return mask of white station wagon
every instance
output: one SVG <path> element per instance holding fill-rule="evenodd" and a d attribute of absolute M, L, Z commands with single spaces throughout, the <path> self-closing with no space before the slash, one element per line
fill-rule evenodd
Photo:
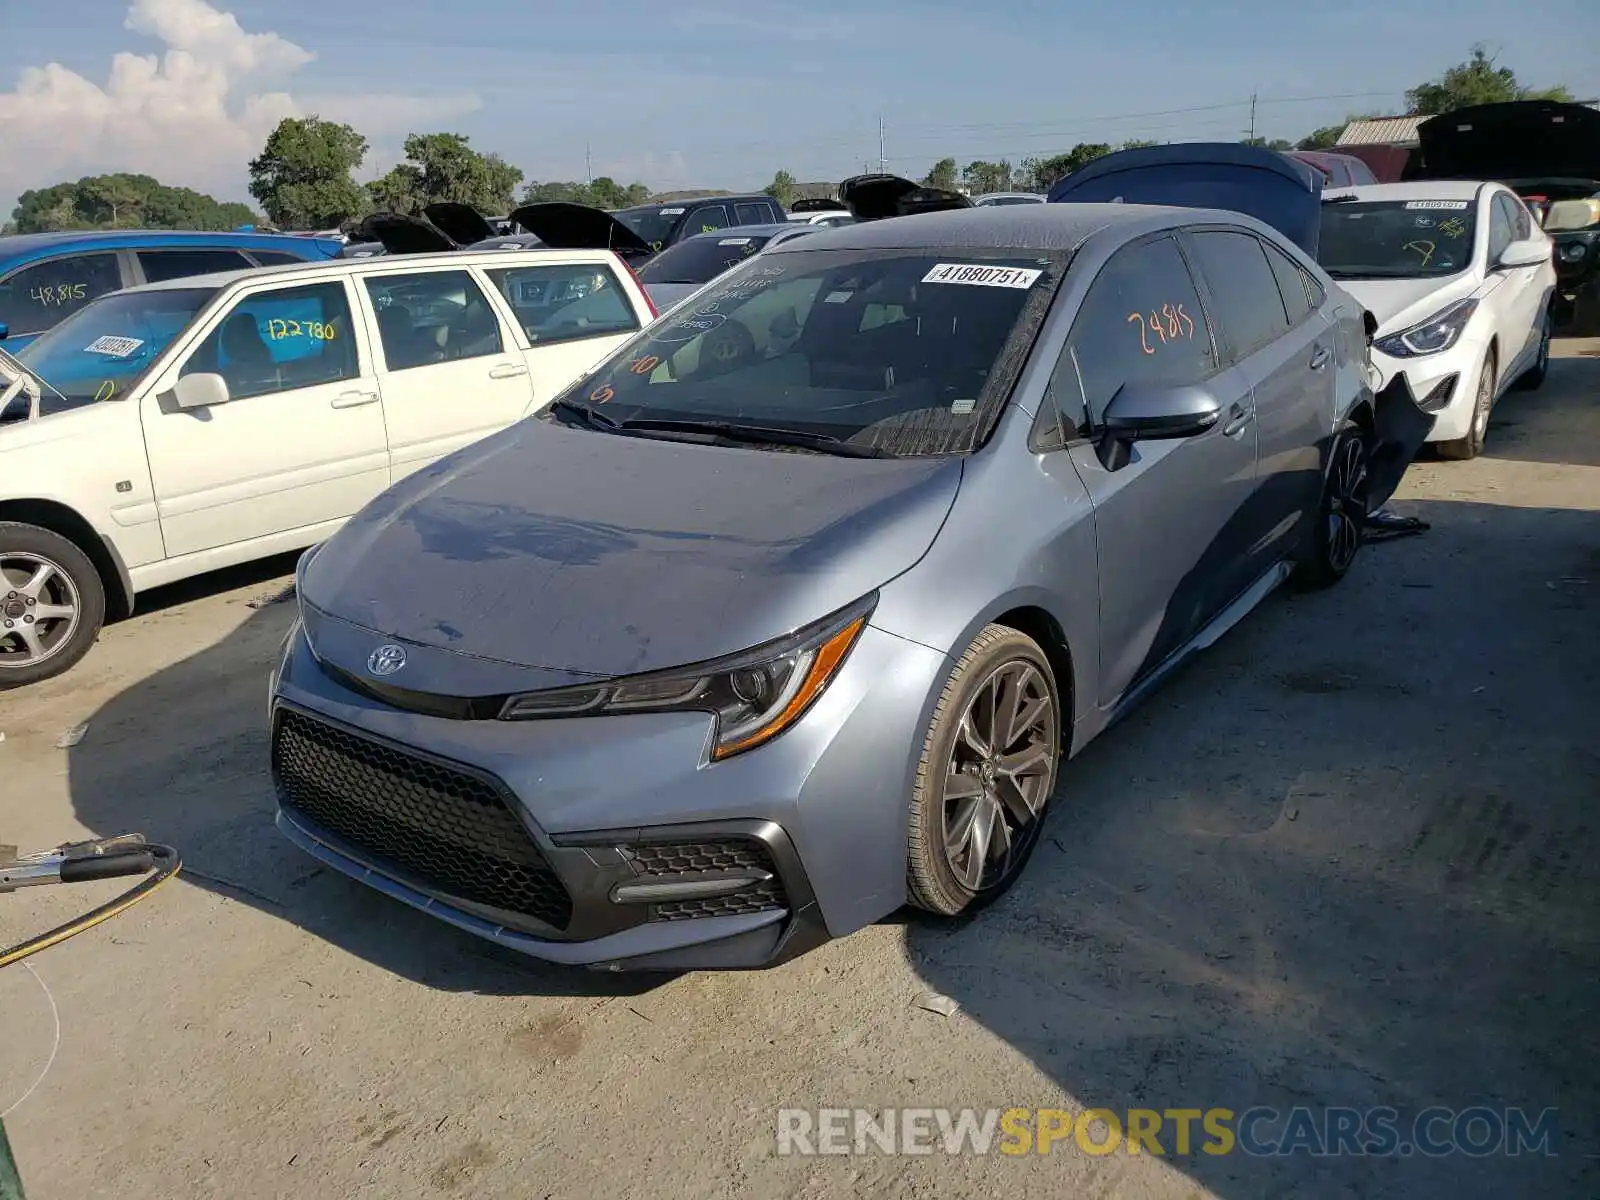
<path fill-rule="evenodd" d="M 410 472 L 537 411 L 656 314 L 631 272 L 608 251 L 537 249 L 380 257 L 185 278 L 113 292 L 72 315 L 18 354 L 19 360 L 49 386 L 0 395 L 0 690 L 60 674 L 84 656 L 106 617 L 131 613 L 137 593 L 196 574 L 317 543 L 384 489 Z"/>

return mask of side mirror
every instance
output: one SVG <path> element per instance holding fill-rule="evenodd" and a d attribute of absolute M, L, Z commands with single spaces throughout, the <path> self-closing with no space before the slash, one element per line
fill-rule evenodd
<path fill-rule="evenodd" d="M 1157 386 L 1126 384 L 1112 398 L 1103 417 L 1103 431 L 1111 439 L 1129 442 L 1143 440 L 1188 438 L 1205 432 L 1217 424 L 1222 414 L 1222 405 L 1205 387 L 1191 385 Z"/>
<path fill-rule="evenodd" d="M 1495 265 L 1503 269 L 1513 269 L 1534 266 L 1551 260 L 1552 252 L 1546 243 L 1541 240 L 1531 238 L 1514 241 L 1504 248 Z"/>
<path fill-rule="evenodd" d="M 180 377 L 174 389 L 174 396 L 178 408 L 184 410 L 200 409 L 228 403 L 231 399 L 226 381 L 219 373 L 195 373 Z"/>

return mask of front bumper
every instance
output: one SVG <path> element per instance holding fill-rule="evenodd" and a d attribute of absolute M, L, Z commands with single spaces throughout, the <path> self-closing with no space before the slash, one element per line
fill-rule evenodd
<path fill-rule="evenodd" d="M 270 701 L 279 830 L 323 863 L 470 933 L 548 961 L 610 969 L 713 969 L 769 966 L 893 911 L 905 901 L 905 808 L 927 710 L 949 666 L 945 656 L 869 626 L 827 691 L 799 723 L 766 747 L 716 764 L 705 760 L 710 717 L 693 713 L 531 721 L 461 720 L 403 711 L 346 686 L 318 664 L 298 623 L 273 674 Z"/>
<path fill-rule="evenodd" d="M 1404 358 L 1393 357 L 1375 348 L 1371 352 L 1372 363 L 1382 377 L 1376 393 L 1398 375 L 1404 375 L 1421 409 L 1436 416 L 1426 440 L 1432 442 L 1455 440 L 1465 436 L 1470 429 L 1479 371 L 1486 347 L 1476 338 L 1463 337 L 1448 349 L 1437 354 Z"/>

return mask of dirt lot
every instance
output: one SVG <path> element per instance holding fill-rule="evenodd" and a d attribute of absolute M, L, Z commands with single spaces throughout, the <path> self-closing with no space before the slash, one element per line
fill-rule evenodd
<path fill-rule="evenodd" d="M 1349 581 L 1329 594 L 1274 600 L 1066 771 L 1047 839 L 1015 894 L 962 928 L 891 920 L 771 972 L 638 981 L 524 965 L 312 865 L 273 833 L 264 730 L 265 665 L 291 618 L 290 605 L 250 606 L 282 586 L 285 562 L 157 597 L 66 678 L 0 699 L 0 840 L 31 846 L 136 828 L 182 847 L 186 873 L 128 915 L 0 975 L 0 1103 L 32 1200 L 105 1197 L 992 1196 L 1003 1190 L 1072 1197 L 1600 1196 L 1600 797 L 1600 341 L 1561 343 L 1546 389 L 1504 402 L 1482 460 L 1418 465 L 1398 506 L 1434 522 L 1425 537 L 1370 546 Z M 1063 1142 L 1049 1157 L 777 1157 L 774 1110 L 784 1105 L 1246 1108 L 1254 1104 L 1558 1107 L 1561 1136 L 1554 1157 L 1092 1157 Z M 89 903 L 83 888 L 0 897 L 0 945 Z M 951 1019 L 913 1005 L 930 988 L 961 1003 Z M 55 744 L 82 721 L 89 729 L 75 748 Z"/>

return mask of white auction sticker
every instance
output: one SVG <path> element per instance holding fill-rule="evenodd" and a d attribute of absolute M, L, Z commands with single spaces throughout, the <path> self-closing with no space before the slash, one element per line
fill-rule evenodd
<path fill-rule="evenodd" d="M 671 207 L 659 209 L 659 214 L 665 216 L 680 215 L 686 211 L 683 207 Z"/>
<path fill-rule="evenodd" d="M 1406 202 L 1404 206 L 1407 210 L 1448 210 L 1457 211 L 1466 210 L 1470 205 L 1470 201 L 1444 200 L 1416 200 Z"/>
<path fill-rule="evenodd" d="M 1007 267 L 997 267 L 974 264 L 953 264 L 941 263 L 935 265 L 921 280 L 925 283 L 959 284 L 1026 289 L 1032 286 L 1042 274 L 1042 270 Z"/>
<path fill-rule="evenodd" d="M 719 240 L 719 245 L 726 246 L 737 246 L 748 245 L 751 240 L 749 237 L 739 237 L 737 238 L 726 238 Z"/>
<path fill-rule="evenodd" d="M 142 339 L 109 335 L 104 335 L 96 339 L 84 349 L 88 352 L 92 352 L 120 358 L 127 358 L 145 343 Z"/>

